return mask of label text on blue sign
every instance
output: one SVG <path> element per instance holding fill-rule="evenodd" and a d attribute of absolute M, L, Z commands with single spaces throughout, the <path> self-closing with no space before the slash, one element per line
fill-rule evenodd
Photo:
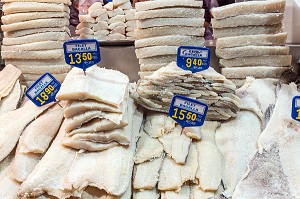
<path fill-rule="evenodd" d="M 181 46 L 178 48 L 177 57 L 177 63 L 178 67 L 183 68 L 181 69 L 192 71 L 193 73 L 202 71 L 208 69 L 210 64 L 210 51 L 208 48 L 191 46 Z"/>
<path fill-rule="evenodd" d="M 177 122 L 184 128 L 184 127 L 195 126 L 202 126 L 204 122 L 208 110 L 208 106 L 204 103 L 184 96 L 176 95 L 172 98 L 172 102 L 169 111 L 169 116 L 175 120 Z"/>
<path fill-rule="evenodd" d="M 50 73 L 46 73 L 40 77 L 26 92 L 26 96 L 37 106 L 42 106 L 50 103 L 56 101 L 55 97 L 59 90 L 61 86 L 61 85 Z"/>

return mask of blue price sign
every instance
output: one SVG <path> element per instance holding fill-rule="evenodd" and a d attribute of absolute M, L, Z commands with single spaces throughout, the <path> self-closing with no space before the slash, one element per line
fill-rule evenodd
<path fill-rule="evenodd" d="M 205 70 L 209 68 L 210 64 L 210 49 L 204 47 L 186 46 L 181 46 L 178 48 L 177 57 L 177 66 L 185 70 L 193 71 L 191 72 L 193 73 Z"/>
<path fill-rule="evenodd" d="M 169 116 L 182 126 L 182 128 L 196 126 L 202 126 L 204 123 L 206 115 L 208 110 L 208 106 L 206 104 L 196 100 L 184 96 L 176 95 L 172 98 L 172 102 L 169 111 Z"/>
<path fill-rule="evenodd" d="M 64 43 L 64 48 L 65 60 L 67 64 L 76 67 L 83 69 L 84 71 L 88 68 L 100 62 L 101 60 L 99 43 L 97 40 L 91 39 L 87 39 L 83 40 L 74 40 L 68 41 Z"/>
<path fill-rule="evenodd" d="M 61 85 L 50 73 L 46 73 L 40 77 L 26 92 L 26 96 L 37 106 L 42 106 L 50 103 L 56 101 L 55 96 L 56 98 L 56 95 L 60 89 Z"/>
<path fill-rule="evenodd" d="M 291 114 L 292 118 L 300 122 L 300 96 L 295 96 L 292 101 L 292 112 Z"/>

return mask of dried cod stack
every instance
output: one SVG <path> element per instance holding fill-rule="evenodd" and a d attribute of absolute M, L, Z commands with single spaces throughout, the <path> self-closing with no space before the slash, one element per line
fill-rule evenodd
<path fill-rule="evenodd" d="M 140 81 L 136 92 L 134 96 L 139 103 L 148 109 L 163 112 L 168 112 L 171 101 L 174 95 L 177 94 L 187 96 L 201 101 L 205 103 L 209 106 L 208 113 L 206 119 L 209 120 L 227 120 L 233 117 L 236 117 L 241 101 L 235 94 L 236 87 L 233 83 L 218 73 L 212 68 L 210 68 L 200 73 L 193 73 L 190 71 L 183 70 L 177 66 L 175 62 L 173 62 L 165 67 L 160 68 L 150 76 L 145 77 L 145 79 Z"/>
<path fill-rule="evenodd" d="M 79 15 L 80 24 L 76 28 L 76 33 L 80 35 L 80 38 L 91 38 L 99 40 L 116 40 L 133 39 L 133 35 L 132 33 L 135 28 L 135 18 L 134 16 L 135 10 L 133 9 L 129 0 L 116 0 L 109 3 L 104 6 L 103 7 L 101 3 L 97 2 L 90 6 L 88 10 L 88 15 Z"/>
<path fill-rule="evenodd" d="M 3 9 L 4 15 L 1 19 L 3 24 L 1 28 L 4 33 L 4 37 L 1 52 L 2 57 L 5 61 L 6 65 L 11 64 L 15 66 L 22 71 L 22 84 L 31 85 L 38 77 L 46 72 L 51 72 L 61 83 L 70 69 L 65 63 L 63 56 L 63 51 L 62 47 L 64 42 L 70 38 L 70 32 L 67 26 L 69 25 L 69 14 L 70 10 L 68 6 L 72 2 L 68 0 L 1 0 L 4 2 Z"/>
<path fill-rule="evenodd" d="M 62 100 L 67 100 L 68 104 L 64 113 L 66 120 L 66 135 L 63 141 L 63 145 L 76 149 L 82 149 L 90 151 L 101 151 L 118 145 L 122 145 L 126 146 L 130 145 L 132 134 L 132 117 L 136 110 L 133 100 L 129 97 L 129 80 L 127 76 L 117 71 L 95 67 L 88 68 L 86 75 L 86 77 L 81 69 L 72 69 L 66 78 L 57 96 L 57 99 Z M 86 86 L 86 89 L 82 89 L 82 85 Z"/>
<path fill-rule="evenodd" d="M 204 9 L 202 9 L 203 1 L 187 0 L 183 1 L 177 0 L 159 0 L 157 1 L 149 1 L 136 3 L 136 8 L 137 28 L 135 31 L 135 39 L 136 55 L 139 60 L 140 66 L 140 70 L 139 74 L 142 79 L 146 76 L 150 75 L 155 71 L 162 67 L 167 65 L 171 62 L 176 60 L 176 56 L 178 47 L 183 45 L 202 46 L 204 45 L 204 37 L 203 39 L 204 31 Z"/>
<path fill-rule="evenodd" d="M 20 85 L 19 76 L 20 78 L 21 72 L 21 71 L 13 66 L 13 65 L 8 64 L 0 73 L 0 115 L 3 114 L 7 113 L 14 110 L 18 108 L 19 105 L 22 100 L 25 89 L 25 88 Z"/>
<path fill-rule="evenodd" d="M 135 166 L 133 179 L 134 199 L 178 199 L 176 198 L 206 199 L 214 196 L 219 188 L 221 181 L 221 157 L 215 143 L 215 132 L 220 123 L 216 122 L 205 122 L 204 127 L 185 128 L 181 134 L 182 128 L 173 120 L 165 114 L 152 112 L 149 112 L 146 118 L 144 129 L 141 132 L 141 136 L 138 142 L 135 158 Z"/>
<path fill-rule="evenodd" d="M 253 1 L 237 3 L 217 8 L 212 9 L 213 16 L 212 23 L 214 30 L 214 35 L 217 39 L 216 46 L 216 53 L 220 60 L 220 65 L 222 68 L 222 73 L 226 78 L 230 79 L 238 85 L 243 85 L 246 76 L 252 76 L 258 78 L 270 78 L 278 80 L 282 73 L 288 69 L 291 65 L 291 55 L 289 55 L 289 47 L 285 46 L 287 37 L 287 33 L 282 33 L 283 29 L 282 21 L 284 16 L 285 4 L 285 0 L 270 0 L 266 1 Z"/>

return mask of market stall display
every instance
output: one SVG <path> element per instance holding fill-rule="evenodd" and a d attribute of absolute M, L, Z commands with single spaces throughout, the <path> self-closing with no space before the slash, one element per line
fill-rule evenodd
<path fill-rule="evenodd" d="M 216 46 L 216 54 L 220 59 L 220 63 L 222 74 L 233 81 L 239 86 L 243 85 L 246 76 L 252 76 L 258 78 L 270 78 L 278 80 L 283 72 L 289 69 L 291 65 L 291 57 L 289 54 L 289 47 L 285 46 L 287 37 L 287 33 L 282 33 L 282 22 L 284 14 L 285 4 L 284 0 L 277 1 L 271 0 L 270 1 L 260 2 L 243 2 L 212 9 L 212 14 L 215 18 L 211 20 L 214 30 L 214 35 L 217 39 Z"/>
<path fill-rule="evenodd" d="M 136 39 L 135 44 L 136 48 L 136 54 L 140 64 L 140 70 L 139 74 L 142 80 L 146 76 L 150 75 L 158 69 L 167 65 L 171 62 L 176 60 L 177 49 L 181 45 L 185 45 L 204 46 L 204 40 L 203 36 L 205 30 L 203 26 L 204 24 L 204 10 L 202 7 L 203 2 L 192 0 L 182 1 L 160 0 L 161 1 L 149 2 L 150 1 L 136 3 L 136 8 L 137 28 L 134 32 Z"/>
<path fill-rule="evenodd" d="M 136 26 L 135 13 L 135 9 L 133 9 L 129 0 L 123 1 L 116 1 L 110 2 L 104 6 L 99 2 L 92 4 L 88 10 L 88 15 L 79 15 L 80 24 L 76 28 L 76 34 L 80 34 L 80 38 L 89 38 L 96 39 L 101 41 L 114 40 L 134 40 L 133 32 Z"/>
<path fill-rule="evenodd" d="M 51 72 L 61 83 L 70 69 L 70 67 L 64 63 L 62 46 L 64 41 L 70 39 L 70 32 L 67 26 L 69 25 L 69 7 L 70 1 L 42 1 L 42 3 L 38 1 L 22 2 L 24 1 L 4 1 L 3 10 L 4 14 L 1 18 L 3 24 L 1 28 L 4 33 L 3 43 L 1 50 L 1 57 L 5 60 L 5 64 L 12 64 L 22 71 L 21 83 L 29 85 L 45 72 Z M 53 67 L 49 70 L 49 66 Z"/>

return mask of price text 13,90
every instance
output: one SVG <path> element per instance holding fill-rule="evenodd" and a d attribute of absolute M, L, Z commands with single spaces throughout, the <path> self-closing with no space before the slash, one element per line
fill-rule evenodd
<path fill-rule="evenodd" d="M 194 113 L 184 110 L 182 110 L 178 111 L 178 108 L 174 108 L 174 115 L 173 113 L 172 118 L 176 119 L 178 118 L 180 120 L 185 120 L 185 119 L 187 120 L 196 121 L 197 117 L 198 116 Z"/>
<path fill-rule="evenodd" d="M 187 58 L 186 61 L 186 67 L 190 68 L 192 65 L 200 67 L 201 65 L 202 67 L 202 59 L 196 59 L 198 58 L 191 59 L 193 58 Z"/>
<path fill-rule="evenodd" d="M 51 85 L 47 85 L 49 86 L 45 88 L 43 92 L 40 93 L 38 97 L 36 97 L 36 100 L 40 102 L 42 106 L 49 98 L 48 94 L 49 95 L 54 91 L 54 87 Z"/>
<path fill-rule="evenodd" d="M 73 65 L 77 63 L 77 64 L 81 64 L 83 60 L 84 61 L 91 61 L 93 58 L 92 53 L 76 53 L 75 56 L 76 60 L 74 60 L 73 54 L 71 54 L 69 55 L 70 61 L 70 65 Z"/>

